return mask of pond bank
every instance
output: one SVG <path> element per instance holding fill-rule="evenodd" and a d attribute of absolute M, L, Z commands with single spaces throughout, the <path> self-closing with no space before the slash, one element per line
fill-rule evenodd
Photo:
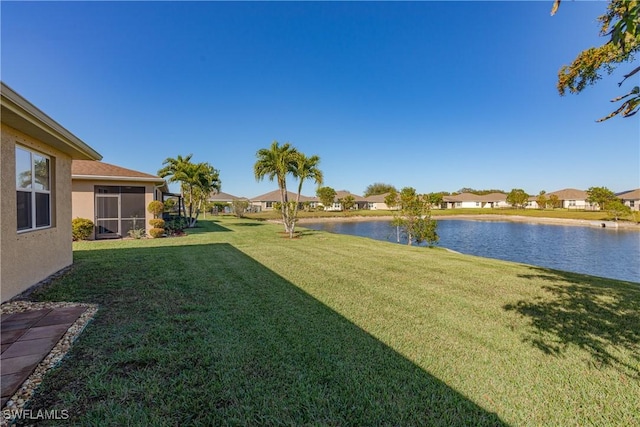
<path fill-rule="evenodd" d="M 434 215 L 433 219 L 462 220 L 501 221 L 521 222 L 543 224 L 551 224 L 569 226 L 596 227 L 601 227 L 604 223 L 606 228 L 616 228 L 630 230 L 640 231 L 640 224 L 636 224 L 624 221 L 615 222 L 611 221 L 602 221 L 539 217 L 535 217 L 512 215 L 496 215 L 492 214 L 482 215 L 462 215 Z M 387 216 L 355 216 L 333 217 L 299 218 L 298 223 L 302 225 L 306 223 L 335 222 L 387 221 L 393 220 L 393 215 Z"/>

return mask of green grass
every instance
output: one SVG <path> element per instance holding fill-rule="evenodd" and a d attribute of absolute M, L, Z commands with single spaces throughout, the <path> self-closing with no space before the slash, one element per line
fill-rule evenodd
<path fill-rule="evenodd" d="M 75 269 L 34 296 L 37 300 L 60 300 L 98 303 L 101 309 L 61 365 L 47 376 L 31 405 L 32 409 L 67 409 L 74 425 L 420 425 L 579 425 L 640 425 L 640 285 L 456 254 L 439 249 L 419 248 L 303 229 L 299 239 L 285 239 L 278 225 L 244 219 L 222 218 L 216 221 L 200 221 L 201 226 L 183 238 L 74 243 Z"/>

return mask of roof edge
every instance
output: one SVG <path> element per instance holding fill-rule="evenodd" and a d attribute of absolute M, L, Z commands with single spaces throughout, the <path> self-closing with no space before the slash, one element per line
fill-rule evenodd
<path fill-rule="evenodd" d="M 92 175 L 81 175 L 71 174 L 72 181 L 73 179 L 80 180 L 100 180 L 123 181 L 127 181 L 134 182 L 132 181 L 142 182 L 146 182 L 165 183 L 165 180 L 163 178 L 141 177 L 112 176 Z"/>
<path fill-rule="evenodd" d="M 2 122 L 20 131 L 36 138 L 54 147 L 76 159 L 101 160 L 102 156 L 87 144 L 20 95 L 3 82 L 1 82 L 1 90 Z"/>

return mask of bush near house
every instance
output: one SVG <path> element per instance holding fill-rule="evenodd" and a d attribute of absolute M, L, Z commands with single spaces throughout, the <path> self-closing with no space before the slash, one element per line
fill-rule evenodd
<path fill-rule="evenodd" d="M 147 209 L 149 213 L 153 214 L 156 218 L 161 215 L 164 211 L 165 207 L 164 203 L 158 200 L 150 202 Z"/>
<path fill-rule="evenodd" d="M 150 220 L 149 219 L 149 223 L 152 227 L 153 228 L 160 228 L 164 229 L 165 227 L 165 222 L 163 219 L 159 218 L 155 218 Z"/>
<path fill-rule="evenodd" d="M 163 228 L 151 228 L 148 233 L 151 237 L 155 238 L 159 238 L 163 236 L 165 233 L 165 229 Z"/>
<path fill-rule="evenodd" d="M 72 237 L 74 241 L 81 240 L 87 240 L 92 234 L 94 230 L 94 224 L 91 220 L 84 218 L 79 218 L 79 217 L 72 220 Z"/>

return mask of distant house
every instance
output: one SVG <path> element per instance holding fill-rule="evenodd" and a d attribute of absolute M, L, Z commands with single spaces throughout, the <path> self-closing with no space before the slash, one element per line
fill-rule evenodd
<path fill-rule="evenodd" d="M 598 210 L 597 204 L 592 204 L 586 201 L 588 195 L 586 191 L 569 188 L 547 193 L 545 194 L 548 200 L 551 195 L 557 196 L 560 203 L 560 208 L 582 210 Z"/>
<path fill-rule="evenodd" d="M 135 228 L 140 229 L 150 229 L 149 220 L 153 218 L 152 214 L 147 211 L 147 207 L 152 200 L 163 200 L 163 193 L 168 190 L 165 180 L 157 176 L 98 161 L 80 160 L 73 160 L 71 171 L 73 206 L 72 213 L 73 218 L 87 218 L 93 221 L 95 225 L 94 239 L 102 239 L 126 237 L 129 231 Z"/>
<path fill-rule="evenodd" d="M 447 196 L 443 196 L 442 207 L 446 209 L 463 208 L 503 208 L 510 207 L 510 204 L 506 200 L 506 194 L 500 193 L 492 193 L 485 195 L 478 195 L 471 193 L 460 193 L 462 194 Z"/>
<path fill-rule="evenodd" d="M 250 203 L 254 211 L 268 211 L 273 210 L 275 205 L 282 202 L 280 190 L 279 189 L 251 198 Z M 317 198 L 305 196 L 301 194 L 299 201 L 301 205 L 308 201 L 314 208 L 317 204 Z M 295 202 L 297 195 L 298 194 L 288 191 L 287 196 L 289 202 Z"/>
<path fill-rule="evenodd" d="M 227 205 L 223 208 L 225 213 L 231 213 L 231 205 L 234 201 L 239 200 L 243 200 L 248 202 L 248 199 L 243 197 L 239 197 L 226 193 L 222 192 L 218 192 L 207 199 L 208 202 Z"/>
<path fill-rule="evenodd" d="M 72 212 L 71 167 L 72 159 L 99 160 L 102 156 L 89 146 L 6 85 L 1 83 L 0 201 L 0 298 L 2 302 L 12 298 L 51 275 L 72 264 L 72 235 L 71 226 Z"/>
<path fill-rule="evenodd" d="M 617 194 L 617 197 L 622 200 L 625 205 L 631 208 L 631 210 L 638 211 L 640 210 L 640 189 L 633 190 Z"/>
<path fill-rule="evenodd" d="M 341 191 L 336 191 L 336 195 L 333 202 L 331 206 L 325 206 L 319 203 L 320 206 L 324 206 L 324 209 L 328 211 L 340 211 L 344 210 L 341 202 L 339 201 L 346 197 L 351 196 L 354 200 L 354 205 L 352 209 L 354 210 L 369 209 L 369 203 L 368 199 L 356 194 L 351 193 L 345 190 L 339 190 Z"/>
<path fill-rule="evenodd" d="M 369 196 L 365 198 L 368 204 L 368 209 L 373 210 L 392 210 L 397 208 L 395 207 L 390 207 L 385 203 L 385 199 L 390 193 L 383 193 L 385 194 L 375 195 Z"/>

